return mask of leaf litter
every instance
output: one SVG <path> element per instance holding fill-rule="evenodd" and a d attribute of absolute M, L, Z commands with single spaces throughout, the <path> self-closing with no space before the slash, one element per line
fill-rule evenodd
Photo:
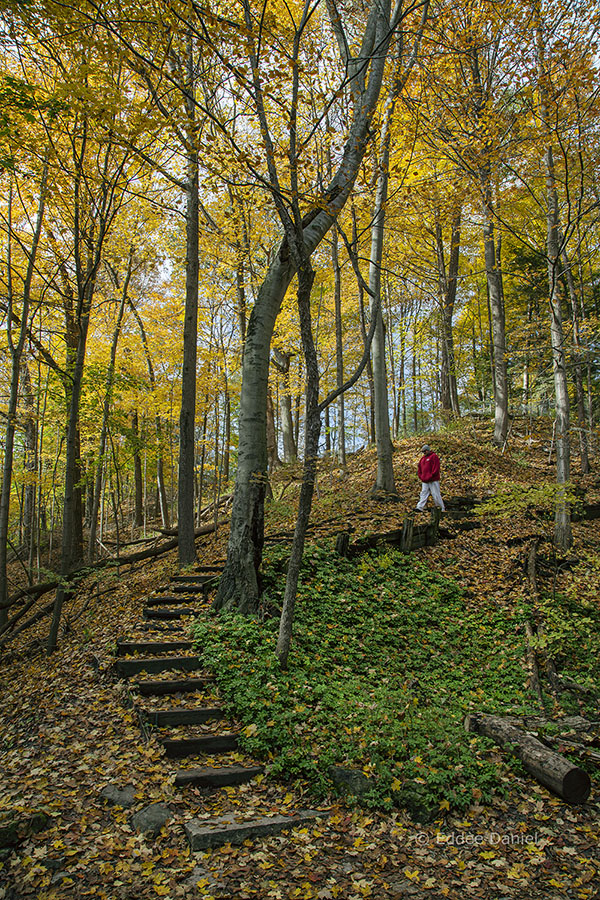
<path fill-rule="evenodd" d="M 329 817 L 315 825 L 257 841 L 190 854 L 182 826 L 191 817 L 209 818 L 227 813 L 249 818 L 308 806 L 305 784 L 281 785 L 264 775 L 245 785 L 214 791 L 174 787 L 175 764 L 166 759 L 155 729 L 141 730 L 128 685 L 112 671 L 117 639 L 135 634 L 141 615 L 141 598 L 164 583 L 177 566 L 173 554 L 120 583 L 97 603 L 91 602 L 62 638 L 59 651 L 49 658 L 31 653 L 30 641 L 44 637 L 44 623 L 19 638 L 3 660 L 0 677 L 3 700 L 1 713 L 2 810 L 16 817 L 41 808 L 49 817 L 49 825 L 4 854 L 0 864 L 0 900 L 58 900 L 89 897 L 123 900 L 163 897 L 308 898 L 485 898 L 539 898 L 591 900 L 600 895 L 600 813 L 596 777 L 591 799 L 582 807 L 570 807 L 504 762 L 498 749 L 489 750 L 501 763 L 506 794 L 484 805 L 474 789 L 472 807 L 458 815 L 442 803 L 435 821 L 421 826 L 404 811 L 372 812 L 330 798 Z M 483 519 L 481 528 L 418 553 L 435 569 L 461 582 L 468 603 L 476 604 L 483 591 L 501 609 L 521 594 L 522 547 L 539 532 L 526 512 L 503 521 Z M 528 467 L 477 443 L 469 446 L 464 436 L 439 440 L 448 470 L 443 481 L 445 496 L 496 490 L 503 480 L 531 482 L 537 471 L 548 475 L 540 452 Z M 359 453 L 342 486 L 349 511 L 342 524 L 355 517 L 356 534 L 398 527 L 415 496 L 414 469 L 419 440 L 403 441 L 394 457 L 401 502 L 369 519 L 373 506 L 364 496 L 375 466 L 372 452 Z M 153 802 L 167 802 L 174 816 L 154 839 L 133 832 L 131 814 Z M 314 522 L 330 517 L 329 495 L 340 501 L 339 485 L 325 472 L 320 475 L 321 506 L 316 502 Z M 134 806 L 129 810 L 108 804 L 99 793 L 107 784 L 134 788 Z M 576 549 L 598 555 L 597 524 L 586 521 L 575 526 Z M 203 692 L 176 697 L 176 705 L 212 705 L 219 700 L 213 685 Z M 203 541 L 207 560 L 224 557 L 225 533 Z M 598 599 L 598 584 L 584 570 L 579 573 L 581 583 L 589 578 L 590 594 Z M 227 761 L 245 764 L 253 761 L 245 753 L 235 753 Z M 222 756 L 202 760 L 202 765 L 223 766 Z M 568 590 L 569 573 L 561 572 L 557 581 Z M 279 520 L 266 529 L 279 530 L 292 524 Z M 175 673 L 161 673 L 160 679 L 177 678 Z M 331 521 L 323 526 L 323 534 L 332 532 Z M 475 446 L 479 464 L 471 465 Z M 153 707 L 165 707 L 162 697 Z M 149 632 L 137 631 L 147 641 Z"/>

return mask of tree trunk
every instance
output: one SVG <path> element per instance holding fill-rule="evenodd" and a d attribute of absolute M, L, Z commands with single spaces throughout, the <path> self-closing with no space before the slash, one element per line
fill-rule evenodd
<path fill-rule="evenodd" d="M 11 256 L 12 236 L 9 230 L 7 269 L 9 286 L 7 327 L 11 357 L 11 375 L 9 401 L 7 410 L 2 479 L 2 485 L 0 493 L 0 627 L 6 624 L 6 603 L 8 595 L 7 576 L 7 554 L 14 443 L 15 430 L 21 362 L 28 326 L 31 288 L 41 233 L 44 214 L 47 188 L 48 165 L 45 161 L 40 184 L 40 191 L 36 222 L 28 255 L 27 266 L 22 295 L 21 323 L 16 345 L 12 338 L 12 317 L 14 298 L 12 290 L 12 260 Z M 10 191 L 8 208 L 9 229 L 12 229 L 11 213 L 12 191 Z"/>
<path fill-rule="evenodd" d="M 144 523 L 143 493 L 144 495 L 142 466 L 140 454 L 140 437 L 138 415 L 137 409 L 134 409 L 132 416 L 133 459 L 134 464 L 135 499 L 134 508 L 134 527 L 142 527 Z"/>
<path fill-rule="evenodd" d="M 561 256 L 565 277 L 567 284 L 571 313 L 571 319 L 573 331 L 573 362 L 577 417 L 581 466 L 581 470 L 584 475 L 590 473 L 585 405 L 585 398 L 583 378 L 583 351 L 580 338 L 577 293 L 571 266 L 564 244 L 564 240 L 561 236 L 562 251 Z"/>
<path fill-rule="evenodd" d="M 38 449 L 37 418 L 28 364 L 24 360 L 22 367 L 23 400 L 25 408 L 24 437 L 24 462 L 23 466 L 24 476 L 23 519 L 23 558 L 28 560 L 28 565 L 31 570 L 35 540 L 36 482 L 36 477 L 38 465 Z"/>
<path fill-rule="evenodd" d="M 80 560 L 82 555 L 79 543 L 79 527 L 81 523 L 81 506 L 78 502 L 79 458 L 79 412 L 85 354 L 90 314 L 95 278 L 90 276 L 83 300 L 79 322 L 77 354 L 72 372 L 66 441 L 66 454 L 63 511 L 63 524 L 60 573 L 63 579 L 57 590 L 47 648 L 49 655 L 56 649 L 62 608 L 67 592 L 67 588 L 64 580 Z"/>
<path fill-rule="evenodd" d="M 169 528 L 170 522 L 164 474 L 163 441 L 163 431 L 161 418 L 157 410 L 155 417 L 156 442 L 157 490 L 158 507 L 163 528 Z M 157 406 L 156 385 L 155 374 L 146 333 L 142 320 L 134 304 L 130 300 L 130 308 L 138 325 L 147 365 L 151 390 L 155 406 Z"/>
<path fill-rule="evenodd" d="M 88 551 L 88 561 L 93 561 L 96 554 L 96 537 L 98 513 L 105 465 L 106 444 L 111 407 L 118 342 L 120 335 L 132 267 L 132 254 L 130 250 L 128 266 L 122 289 L 122 295 L 117 314 L 117 318 L 113 335 L 106 379 L 105 395 L 103 405 L 103 414 L 100 439 L 96 461 L 96 472 L 92 506 L 90 517 L 90 529 Z"/>
<path fill-rule="evenodd" d="M 545 50 L 540 19 L 536 28 L 536 40 L 538 55 L 538 85 L 540 96 L 540 113 L 548 141 L 545 154 L 547 217 L 547 261 L 549 292 L 550 325 L 555 398 L 556 444 L 556 467 L 558 491 L 556 500 L 554 538 L 556 546 L 563 550 L 569 549 L 572 544 L 572 535 L 570 511 L 564 487 L 570 480 L 570 416 L 565 347 L 558 276 L 560 260 L 559 213 L 553 152 L 550 136 L 548 104 L 548 78 L 545 67 Z"/>
<path fill-rule="evenodd" d="M 339 264 L 338 243 L 338 229 L 334 227 L 332 234 L 332 265 L 334 273 L 334 304 L 336 351 L 336 385 L 338 389 L 344 384 L 343 341 L 341 299 L 341 269 Z M 344 394 L 340 393 L 337 405 L 337 456 L 339 464 L 345 469 L 346 465 L 345 411 L 345 401 Z"/>
<path fill-rule="evenodd" d="M 298 267 L 298 257 L 294 263 L 290 257 L 292 249 L 288 242 L 291 236 L 289 217 L 282 207 L 275 174 L 271 173 L 273 194 L 286 234 L 261 286 L 249 320 L 242 364 L 242 384 L 239 426 L 239 458 L 227 559 L 216 601 L 216 608 L 236 606 L 244 610 L 256 609 L 259 595 L 258 569 L 261 561 L 264 536 L 264 497 L 266 481 L 266 399 L 271 339 L 276 318 L 287 289 Z M 371 6 L 363 43 L 363 52 L 369 57 L 368 62 L 348 59 L 353 105 L 352 121 L 338 169 L 328 188 L 301 220 L 297 218 L 292 225 L 303 237 L 303 259 L 309 259 L 329 230 L 351 194 L 370 136 L 371 123 L 378 103 L 389 45 L 394 29 L 390 27 L 390 4 L 387 0 Z M 339 22 L 333 21 L 332 26 L 341 44 L 345 41 Z M 274 162 L 270 156 L 268 162 L 272 169 Z M 263 120 L 261 126 L 265 138 L 265 125 Z M 347 43 L 342 52 L 347 55 Z M 371 48 L 378 49 L 371 56 Z M 299 215 L 296 202 L 295 214 Z"/>
<path fill-rule="evenodd" d="M 266 428 L 268 463 L 268 471 L 272 472 L 280 466 L 280 462 L 278 454 L 277 441 L 277 437 L 275 425 L 274 406 L 270 387 L 267 393 L 267 406 L 266 413 L 267 415 Z"/>
<path fill-rule="evenodd" d="M 318 448 L 321 425 L 321 418 L 318 406 L 319 388 L 319 377 L 318 362 L 312 334 L 310 307 L 310 297 L 314 276 L 308 253 L 298 271 L 298 306 L 304 355 L 306 364 L 306 405 L 305 450 L 303 466 L 303 478 L 300 493 L 299 504 L 287 575 L 276 653 L 282 668 L 286 669 L 291 643 L 295 603 L 307 529 L 312 503 L 317 467 Z"/>
<path fill-rule="evenodd" d="M 484 223 L 483 229 L 484 251 L 493 348 L 493 365 L 495 412 L 494 443 L 498 446 L 503 446 L 508 432 L 508 380 L 506 354 L 505 316 L 502 277 L 496 251 L 492 191 L 489 172 L 486 168 L 480 174 L 482 183 Z"/>
<path fill-rule="evenodd" d="M 372 218 L 371 233 L 371 248 L 369 270 L 369 287 L 372 315 L 375 304 L 377 304 L 377 321 L 372 348 L 375 418 L 375 430 L 377 457 L 377 474 L 372 493 L 396 494 L 393 466 L 393 447 L 390 434 L 386 355 L 386 342 L 381 300 L 381 272 L 385 227 L 385 207 L 387 199 L 389 176 L 390 133 L 393 110 L 393 104 L 388 110 L 383 126 L 382 147 L 378 162 L 378 172 L 375 205 Z"/>
<path fill-rule="evenodd" d="M 180 568 L 193 564 L 196 558 L 194 532 L 195 517 L 194 498 L 195 433 L 197 340 L 199 253 L 199 234 L 198 153 L 196 148 L 194 84 L 194 65 L 193 40 L 190 35 L 188 48 L 186 108 L 189 121 L 188 134 L 189 146 L 187 154 L 186 229 L 186 289 L 183 346 L 182 395 L 179 428 L 178 504 L 178 528 L 179 532 L 178 557 Z"/>
<path fill-rule="evenodd" d="M 438 278 L 441 319 L 441 400 L 442 409 L 458 417 L 460 413 L 457 388 L 452 321 L 454 312 L 460 253 L 461 210 L 457 209 L 451 224 L 451 240 L 448 270 L 446 269 L 442 229 L 440 221 L 436 222 L 436 243 L 438 267 Z"/>

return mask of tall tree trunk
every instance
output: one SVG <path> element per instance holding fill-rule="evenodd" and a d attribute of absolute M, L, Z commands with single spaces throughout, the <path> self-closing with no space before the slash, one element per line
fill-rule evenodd
<path fill-rule="evenodd" d="M 132 268 L 132 253 L 130 249 L 128 267 L 123 284 L 121 299 L 118 310 L 111 346 L 103 406 L 103 413 L 100 438 L 96 462 L 96 471 L 92 507 L 90 515 L 90 528 L 88 550 L 88 561 L 94 561 L 96 554 L 96 538 L 98 514 L 105 465 L 106 445 L 113 390 L 117 351 L 127 297 Z"/>
<path fill-rule="evenodd" d="M 558 235 L 562 246 L 561 255 L 565 277 L 567 284 L 571 313 L 571 318 L 573 333 L 573 359 L 574 379 L 581 468 L 582 474 L 588 474 L 590 470 L 588 450 L 587 428 L 585 406 L 585 397 L 583 377 L 583 351 L 580 338 L 577 292 L 571 266 L 562 235 Z"/>
<path fill-rule="evenodd" d="M 508 432 L 508 379 L 506 355 L 505 316 L 502 279 L 499 260 L 497 256 L 495 240 L 495 226 L 492 195 L 492 187 L 488 168 L 480 172 L 483 196 L 483 212 L 484 218 L 483 233 L 484 251 L 493 348 L 494 401 L 495 405 L 494 443 L 498 446 L 503 446 Z"/>
<path fill-rule="evenodd" d="M 189 40 L 187 66 L 186 104 L 189 123 L 188 131 L 186 213 L 186 290 L 183 347 L 182 394 L 179 430 L 178 507 L 178 558 L 180 567 L 188 566 L 195 562 L 196 556 L 195 546 L 194 489 L 195 437 L 197 340 L 199 253 L 198 153 L 196 147 L 195 100 L 195 84 L 193 40 L 190 34 Z"/>
<path fill-rule="evenodd" d="M 162 527 L 170 528 L 170 520 L 164 473 L 163 440 L 163 433 L 162 420 L 157 410 L 155 417 L 156 447 L 156 470 L 158 510 L 160 514 Z M 156 378 L 148 341 L 142 320 L 134 304 L 130 300 L 129 305 L 138 325 L 146 362 L 154 405 L 158 406 L 156 387 Z"/>
<path fill-rule="evenodd" d="M 14 304 L 13 281 L 12 275 L 13 261 L 11 257 L 12 239 L 12 187 L 9 194 L 8 213 L 9 230 L 7 267 L 8 279 L 8 306 L 7 329 L 11 359 L 11 374 L 9 400 L 7 409 L 2 482 L 0 497 L 0 627 L 6 624 L 8 617 L 7 611 L 8 595 L 7 570 L 7 555 L 15 428 L 17 410 L 21 363 L 29 322 L 29 314 L 32 283 L 41 233 L 46 201 L 48 173 L 48 164 L 46 160 L 41 177 L 37 215 L 31 244 L 27 257 L 27 267 L 22 291 L 21 322 L 16 344 L 12 340 L 12 316 Z"/>
<path fill-rule="evenodd" d="M 267 158 L 271 173 L 273 194 L 286 234 L 260 288 L 249 320 L 242 364 L 242 384 L 239 426 L 239 458 L 226 566 L 221 578 L 216 603 L 216 607 L 236 606 L 245 611 L 256 609 L 259 595 L 258 569 L 261 561 L 264 536 L 264 500 L 266 480 L 266 399 L 271 339 L 276 318 L 287 289 L 298 267 L 298 257 L 291 258 L 289 215 L 282 206 L 276 176 L 272 171 L 274 160 L 272 156 Z M 348 47 L 335 9 L 331 8 L 333 28 L 349 68 L 353 105 L 352 121 L 338 169 L 327 190 L 301 220 L 294 219 L 295 234 L 302 233 L 304 259 L 309 258 L 332 226 L 351 193 L 370 137 L 371 124 L 378 102 L 389 45 L 395 26 L 390 28 L 390 0 L 382 0 L 371 7 L 362 46 L 360 63 L 347 57 Z M 265 137 L 264 116 L 260 126 Z"/>
<path fill-rule="evenodd" d="M 143 504 L 144 486 L 144 482 L 140 452 L 140 447 L 142 443 L 140 436 L 138 413 L 136 408 L 132 414 L 132 433 L 133 453 L 135 494 L 133 523 L 135 527 L 142 527 L 144 523 L 144 509 Z"/>
<path fill-rule="evenodd" d="M 369 270 L 369 287 L 372 316 L 375 303 L 377 302 L 378 316 L 372 348 L 375 418 L 375 430 L 377 457 L 377 471 L 373 493 L 396 494 L 393 467 L 393 447 L 390 434 L 385 332 L 381 302 L 381 272 L 385 227 L 385 207 L 387 198 L 389 175 L 389 157 L 391 114 L 386 117 L 382 141 L 382 148 L 378 164 L 379 170 L 377 181 L 376 195 L 371 228 L 371 248 Z"/>
<path fill-rule="evenodd" d="M 70 574 L 75 565 L 80 561 L 82 549 L 79 544 L 79 528 L 81 524 L 81 506 L 78 500 L 82 493 L 78 491 L 80 450 L 79 431 L 79 413 L 86 347 L 92 299 L 94 290 L 95 276 L 91 272 L 82 302 L 79 320 L 79 335 L 76 358 L 71 373 L 70 393 L 67 430 L 63 511 L 63 530 L 62 534 L 60 574 L 64 577 Z M 63 580 L 57 591 L 47 647 L 49 655 L 56 649 L 62 608 L 67 594 L 67 588 Z"/>
<path fill-rule="evenodd" d="M 35 542 L 36 480 L 38 464 L 38 437 L 37 418 L 29 369 L 27 361 L 23 361 L 22 368 L 23 401 L 25 409 L 24 424 L 24 467 L 23 518 L 23 558 L 28 560 L 30 570 Z"/>
<path fill-rule="evenodd" d="M 367 366 L 367 378 L 369 393 L 369 414 L 367 418 L 367 438 L 369 444 L 375 444 L 376 437 L 375 408 L 375 392 L 373 367 L 371 358 L 370 357 Z M 359 314 L 360 325 L 363 343 L 366 347 L 367 339 L 367 333 L 363 283 L 359 279 L 358 286 Z M 352 233 L 353 245 L 357 247 L 358 233 L 355 208 L 352 205 Z"/>
<path fill-rule="evenodd" d="M 335 226 L 332 232 L 332 264 L 334 275 L 334 306 L 336 350 L 336 385 L 339 389 L 344 382 L 343 341 L 341 299 L 341 270 L 339 262 L 338 245 L 338 233 Z M 345 411 L 345 401 L 344 394 L 340 393 L 337 404 L 337 456 L 339 464 L 345 469 L 346 465 Z"/>
<path fill-rule="evenodd" d="M 223 461 L 222 474 L 223 482 L 227 485 L 230 479 L 230 456 L 231 434 L 231 403 L 229 391 L 227 383 L 225 387 L 224 404 L 224 432 Z"/>
<path fill-rule="evenodd" d="M 266 411 L 267 415 L 266 428 L 268 463 L 268 471 L 272 473 L 276 469 L 280 466 L 277 443 L 277 437 L 275 425 L 274 405 L 270 388 L 267 393 L 267 407 Z"/>
<path fill-rule="evenodd" d="M 557 547 L 565 551 L 572 545 L 572 535 L 570 509 L 564 487 L 570 481 L 570 414 L 564 337 L 558 275 L 560 258 L 559 209 L 548 106 L 550 85 L 545 64 L 545 49 L 539 5 L 537 9 L 536 43 L 538 58 L 538 84 L 541 117 L 547 142 L 545 157 L 547 217 L 547 259 L 549 294 L 550 324 L 555 398 L 556 442 L 556 469 L 558 490 L 555 508 L 554 540 Z"/>
<path fill-rule="evenodd" d="M 289 371 L 291 360 L 291 353 L 274 348 L 272 358 L 274 364 L 283 377 L 283 388 L 280 400 L 283 449 L 285 463 L 292 463 L 296 461 L 298 453 L 294 429 Z"/>
<path fill-rule="evenodd" d="M 441 335 L 441 401 L 442 409 L 460 417 L 460 411 L 458 398 L 452 323 L 456 296 L 460 251 L 461 208 L 454 214 L 451 225 L 450 253 L 447 270 L 446 268 L 442 227 L 440 222 L 436 222 L 436 242 L 438 269 L 438 286 L 440 303 Z"/>
<path fill-rule="evenodd" d="M 307 253 L 298 272 L 298 305 L 304 354 L 306 365 L 306 405 L 305 450 L 303 465 L 303 477 L 300 494 L 298 511 L 289 561 L 276 653 L 282 668 L 286 668 L 291 643 L 295 604 L 298 582 L 306 535 L 312 504 L 317 468 L 318 447 L 321 425 L 321 418 L 319 408 L 319 375 L 317 355 L 312 334 L 310 307 L 310 295 L 315 275 Z"/>

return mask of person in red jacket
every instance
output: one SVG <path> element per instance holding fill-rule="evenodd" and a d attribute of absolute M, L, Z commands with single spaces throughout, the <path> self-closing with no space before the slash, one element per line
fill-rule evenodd
<path fill-rule="evenodd" d="M 432 451 L 429 445 L 425 444 L 421 449 L 423 455 L 420 460 L 418 466 L 418 476 L 422 483 L 421 493 L 415 510 L 420 512 L 424 511 L 430 494 L 433 498 L 435 505 L 444 511 L 445 507 L 441 496 L 440 487 L 440 460 L 436 453 Z"/>

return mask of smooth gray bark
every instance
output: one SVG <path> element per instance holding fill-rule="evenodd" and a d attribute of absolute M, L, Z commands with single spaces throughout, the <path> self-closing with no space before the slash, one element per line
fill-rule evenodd
<path fill-rule="evenodd" d="M 381 305 L 381 270 L 385 230 L 385 207 L 387 199 L 389 175 L 390 134 L 392 110 L 387 115 L 384 122 L 375 201 L 371 229 L 371 246 L 369 270 L 369 287 L 372 316 L 377 305 L 377 319 L 372 348 L 372 356 L 374 391 L 375 431 L 377 458 L 377 473 L 373 493 L 396 494 L 393 467 L 393 447 L 390 434 L 385 331 Z"/>
<path fill-rule="evenodd" d="M 332 265 L 334 273 L 334 306 L 336 349 L 336 387 L 340 388 L 344 381 L 343 342 L 341 301 L 341 270 L 339 262 L 338 243 L 338 231 L 334 227 L 332 237 Z M 345 469 L 346 465 L 345 411 L 344 393 L 340 393 L 337 405 L 337 444 L 336 451 L 339 464 Z"/>
<path fill-rule="evenodd" d="M 549 82 L 545 64 L 545 49 L 541 23 L 536 27 L 536 45 L 538 57 L 538 86 L 540 98 L 540 114 L 548 142 L 545 153 L 547 218 L 547 260 L 551 341 L 555 398 L 556 477 L 558 489 L 555 507 L 554 543 L 562 550 L 568 550 L 572 544 L 572 535 L 570 509 L 566 496 L 565 486 L 570 481 L 570 411 L 566 365 L 565 343 L 558 275 L 560 262 L 559 208 L 553 152 L 550 136 L 548 104 Z"/>
<path fill-rule="evenodd" d="M 186 285 L 184 323 L 181 409 L 179 423 L 178 504 L 178 531 L 179 535 L 178 554 L 179 567 L 184 567 L 193 564 L 196 558 L 194 530 L 195 522 L 194 485 L 197 342 L 199 251 L 198 153 L 196 147 L 195 108 L 195 81 L 193 43 L 191 36 L 188 45 L 187 68 L 187 82 L 185 88 L 185 103 L 188 120 L 187 174 L 186 195 Z"/>
<path fill-rule="evenodd" d="M 438 290 L 440 307 L 441 337 L 441 393 L 442 409 L 456 416 L 460 416 L 456 376 L 453 331 L 453 318 L 459 265 L 460 251 L 461 210 L 459 208 L 452 218 L 448 264 L 446 267 L 442 224 L 436 221 L 436 245 L 438 269 Z"/>
<path fill-rule="evenodd" d="M 272 358 L 274 364 L 283 377 L 283 388 L 280 399 L 281 415 L 281 424 L 284 460 L 286 464 L 296 462 L 298 452 L 295 438 L 289 373 L 291 358 L 291 353 L 274 348 Z"/>
<path fill-rule="evenodd" d="M 130 252 L 129 263 L 122 290 L 122 295 L 117 314 L 117 318 L 112 340 L 106 382 L 101 432 L 96 463 L 96 471 L 90 518 L 90 528 L 88 548 L 88 561 L 94 561 L 96 554 L 96 538 L 98 514 L 105 466 L 105 457 L 108 428 L 112 399 L 117 350 L 126 302 L 129 283 L 131 277 L 132 257 Z"/>
<path fill-rule="evenodd" d="M 506 355 L 505 315 L 502 276 L 495 241 L 495 226 L 491 182 L 488 168 L 480 172 L 482 183 L 484 224 L 483 229 L 484 254 L 485 262 L 492 338 L 494 397 L 495 406 L 494 429 L 494 443 L 498 446 L 503 446 L 508 432 L 508 379 Z"/>
<path fill-rule="evenodd" d="M 12 261 L 10 253 L 13 236 L 9 233 L 8 241 L 9 255 L 7 263 L 9 289 L 7 327 L 11 361 L 11 375 L 9 399 L 7 410 L 2 481 L 0 496 L 0 627 L 6 624 L 7 618 L 6 605 L 8 597 L 7 570 L 8 529 L 9 521 L 15 431 L 21 363 L 29 322 L 29 313 L 31 298 L 31 290 L 42 227 L 47 192 L 48 166 L 46 161 L 41 178 L 37 215 L 30 249 L 27 255 L 27 267 L 23 286 L 21 302 L 21 323 L 16 343 L 13 342 L 12 329 L 12 318 L 14 299 L 12 288 Z M 9 229 L 12 227 L 9 198 Z"/>
<path fill-rule="evenodd" d="M 284 225 L 286 234 L 260 288 L 249 321 L 242 363 L 242 384 L 240 406 L 238 468 L 235 487 L 227 559 L 215 604 L 216 608 L 235 606 L 246 612 L 256 609 L 259 596 L 258 570 L 262 558 L 267 457 L 266 446 L 266 401 L 271 339 L 276 318 L 287 289 L 299 265 L 292 259 L 289 238 L 300 231 L 308 259 L 328 232 L 351 193 L 370 135 L 370 127 L 380 93 L 391 32 L 389 0 L 371 6 L 359 60 L 347 60 L 352 76 L 353 112 L 351 126 L 338 169 L 328 188 L 299 223 Z M 276 198 L 277 175 L 271 171 L 272 187 Z M 283 224 L 286 220 L 286 211 L 278 208 Z M 268 142 L 268 134 L 262 122 L 263 137 Z M 267 163 L 274 165 L 272 150 Z"/>
<path fill-rule="evenodd" d="M 157 490 L 159 511 L 163 528 L 169 528 L 170 520 L 164 474 L 163 443 L 163 430 L 161 416 L 156 411 L 155 420 L 156 442 Z M 142 320 L 133 302 L 130 301 L 130 307 L 138 326 L 148 370 L 151 391 L 157 406 L 156 393 L 156 378 L 148 341 Z"/>

